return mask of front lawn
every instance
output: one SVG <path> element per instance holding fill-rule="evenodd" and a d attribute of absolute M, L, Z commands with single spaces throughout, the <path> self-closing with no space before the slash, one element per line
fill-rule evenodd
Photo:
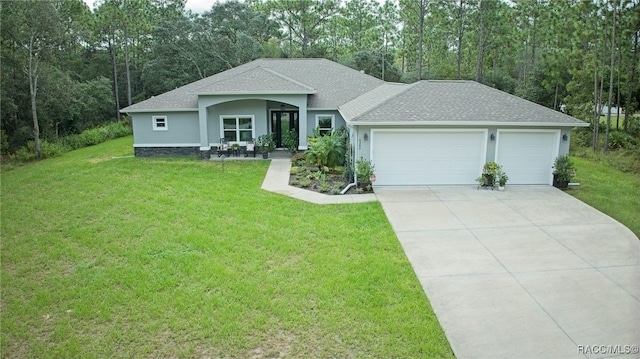
<path fill-rule="evenodd" d="M 220 162 L 205 162 L 193 159 L 161 159 L 111 158 L 131 154 L 132 137 L 126 137 L 2 173 L 1 242 L 1 357 L 210 357 L 214 358 L 333 357 L 417 358 L 452 357 L 452 351 L 379 203 L 319 206 L 260 190 L 268 161 L 228 161 L 223 172 Z"/>
<path fill-rule="evenodd" d="M 612 217 L 622 223 L 634 232 L 640 238 L 640 175 L 631 173 L 625 173 L 596 162 L 577 157 L 572 157 L 577 169 L 577 181 L 581 183 L 578 188 L 567 191 L 577 198 Z"/>

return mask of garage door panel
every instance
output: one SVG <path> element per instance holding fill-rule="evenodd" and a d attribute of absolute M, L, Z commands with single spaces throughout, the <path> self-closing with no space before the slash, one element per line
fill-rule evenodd
<path fill-rule="evenodd" d="M 440 184 L 473 184 L 484 162 L 486 150 L 486 131 L 426 131 L 404 132 L 381 131 L 372 133 L 372 159 L 376 167 L 377 185 L 417 185 Z"/>
<path fill-rule="evenodd" d="M 559 131 L 499 131 L 496 160 L 503 168 L 509 177 L 509 184 L 550 184 L 552 176 L 552 169 L 553 159 L 557 156 L 559 143 Z"/>

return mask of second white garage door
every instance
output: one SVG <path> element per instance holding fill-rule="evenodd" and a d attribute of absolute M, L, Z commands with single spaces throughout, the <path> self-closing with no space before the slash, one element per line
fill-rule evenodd
<path fill-rule="evenodd" d="M 445 185 L 474 184 L 481 171 L 486 158 L 487 130 L 422 130 L 418 129 L 408 130 L 377 130 L 373 129 L 371 139 L 371 159 L 375 165 L 376 185 Z"/>
<path fill-rule="evenodd" d="M 559 148 L 560 134 L 560 130 L 498 130 L 496 162 L 503 166 L 503 169 L 509 177 L 508 184 L 542 184 L 546 185 L 551 184 L 552 180 L 553 163 L 558 154 Z"/>

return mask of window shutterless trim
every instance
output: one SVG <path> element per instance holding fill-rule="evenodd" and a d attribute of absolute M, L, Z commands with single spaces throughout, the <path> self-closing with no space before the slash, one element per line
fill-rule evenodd
<path fill-rule="evenodd" d="M 229 143 L 241 143 L 247 141 L 241 140 L 241 132 L 251 132 L 250 138 L 255 138 L 255 115 L 220 115 L 220 137 L 223 138 L 225 137 L 225 132 L 235 131 L 236 137 L 236 141 L 229 141 Z M 251 120 L 251 129 L 242 129 L 241 130 L 239 120 L 247 118 Z M 224 129 L 224 119 L 235 119 L 235 129 Z"/>
<path fill-rule="evenodd" d="M 152 125 L 153 131 L 167 131 L 168 129 L 168 120 L 166 115 L 161 115 L 163 116 L 152 116 Z"/>
<path fill-rule="evenodd" d="M 335 115 L 331 114 L 316 114 L 315 117 L 315 128 L 318 128 L 321 133 L 324 132 L 322 131 L 332 133 L 335 127 Z M 325 118 L 330 118 L 331 120 L 331 127 L 320 127 L 320 120 Z"/>

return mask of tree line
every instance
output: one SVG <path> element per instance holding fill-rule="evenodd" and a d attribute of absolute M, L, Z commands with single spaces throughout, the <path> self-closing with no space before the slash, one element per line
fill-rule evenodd
<path fill-rule="evenodd" d="M 93 11 L 81 0 L 21 1 L 1 1 L 0 59 L 2 63 L 0 105 L 3 152 L 13 151 L 33 140 L 38 154 L 40 138 L 52 140 L 120 119 L 120 108 L 261 57 L 321 57 L 330 59 L 388 81 L 411 82 L 423 79 L 464 79 L 477 81 L 599 125 L 602 107 L 624 109 L 624 122 L 608 120 L 604 129 L 606 142 L 611 127 L 638 134 L 640 127 L 631 115 L 637 111 L 640 94 L 638 43 L 640 32 L 640 2 L 635 0 L 405 0 L 380 2 L 376 0 L 256 0 L 216 2 L 209 11 L 197 15 L 185 9 L 185 0 L 98 0 Z M 600 126 L 593 126 L 593 145 L 597 146 Z"/>

